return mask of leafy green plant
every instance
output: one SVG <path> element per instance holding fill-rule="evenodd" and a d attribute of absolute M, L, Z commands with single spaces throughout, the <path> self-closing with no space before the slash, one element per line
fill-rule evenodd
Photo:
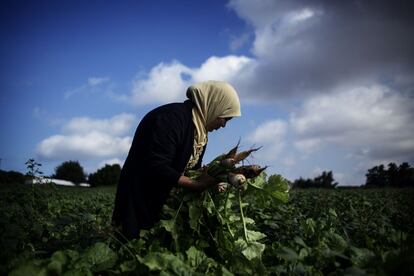
<path fill-rule="evenodd" d="M 186 275 L 405 275 L 413 275 L 414 225 L 412 217 L 414 189 L 324 189 L 290 190 L 287 181 L 280 175 L 267 176 L 264 171 L 259 175 L 245 182 L 243 188 L 230 185 L 222 192 L 212 189 L 200 194 L 176 189 L 163 209 L 161 221 L 150 230 L 141 231 L 141 238 L 125 243 L 116 241 L 116 232 L 110 225 L 115 192 L 114 187 L 102 187 L 91 189 L 42 185 L 37 186 L 33 206 L 26 203 L 32 200 L 31 187 L 22 185 L 2 188 L 0 195 L 0 241 L 2 250 L 0 254 L 0 273 L 6 275 L 57 275 L 61 274 L 110 275 L 116 274 L 149 275 L 153 274 Z"/>

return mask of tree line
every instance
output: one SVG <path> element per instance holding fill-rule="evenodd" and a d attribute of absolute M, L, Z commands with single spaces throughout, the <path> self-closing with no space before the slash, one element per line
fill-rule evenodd
<path fill-rule="evenodd" d="M 389 163 L 387 168 L 383 164 L 373 167 L 367 171 L 365 184 L 362 186 L 367 188 L 376 187 L 414 187 L 414 168 L 410 166 L 406 161 L 398 165 L 394 163 Z M 339 184 L 334 179 L 332 171 L 323 171 L 320 175 L 312 179 L 306 179 L 300 178 L 295 180 L 292 184 L 292 188 L 335 188 Z"/>
<path fill-rule="evenodd" d="M 101 186 L 117 185 L 120 176 L 121 168 L 119 164 L 115 164 L 111 165 L 107 164 L 95 172 L 88 175 L 85 172 L 83 168 L 78 161 L 74 161 L 66 161 L 62 163 L 55 168 L 54 173 L 50 177 L 52 178 L 70 181 L 78 185 L 78 184 L 88 182 L 92 187 Z M 29 171 L 25 174 L 14 171 L 6 171 L 0 170 L 0 184 L 23 184 L 27 178 L 34 178 L 43 175 L 39 168 L 41 164 L 34 161 L 34 159 L 30 159 L 26 164 Z"/>
<path fill-rule="evenodd" d="M 115 164 L 111 165 L 107 164 L 93 173 L 87 175 L 78 161 L 66 161 L 55 168 L 55 173 L 50 177 L 70 181 L 76 184 L 87 182 L 93 187 L 102 186 L 117 185 L 120 176 L 121 168 L 119 164 Z M 398 165 L 394 163 L 389 163 L 387 168 L 382 164 L 367 170 L 365 184 L 362 186 L 367 188 L 374 187 L 414 187 L 414 168 L 409 165 L 406 161 Z M 332 171 L 323 171 L 321 174 L 313 178 L 305 179 L 301 177 L 291 182 L 292 188 L 334 188 L 338 186 L 338 182 L 335 181 Z M 15 171 L 4 171 L 0 170 L 0 184 L 9 183 L 24 183 L 26 177 L 34 173 L 23 174 Z M 41 167 L 41 164 L 35 163 Z"/>
<path fill-rule="evenodd" d="M 71 181 L 76 184 L 87 182 L 94 187 L 99 186 L 103 186 L 116 185 L 118 182 L 121 170 L 120 164 L 115 164 L 111 165 L 107 164 L 103 167 L 92 173 L 87 176 L 83 168 L 78 161 L 66 161 L 60 165 L 55 168 L 55 174 L 51 176 L 53 178 Z"/>
<path fill-rule="evenodd" d="M 414 168 L 410 166 L 407 162 L 404 162 L 398 166 L 394 163 L 389 163 L 387 168 L 383 165 L 376 166 L 368 170 L 366 177 L 366 181 L 365 185 L 368 187 L 414 187 Z"/>

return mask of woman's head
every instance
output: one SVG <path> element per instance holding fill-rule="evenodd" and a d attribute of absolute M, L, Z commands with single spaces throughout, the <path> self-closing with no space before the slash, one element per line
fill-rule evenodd
<path fill-rule="evenodd" d="M 203 82 L 197 83 L 189 87 L 187 91 L 187 96 L 194 104 L 198 112 L 207 131 L 211 131 L 225 126 L 226 122 L 232 118 L 241 116 L 240 103 L 236 90 L 228 83 L 220 81 L 207 81 Z"/>

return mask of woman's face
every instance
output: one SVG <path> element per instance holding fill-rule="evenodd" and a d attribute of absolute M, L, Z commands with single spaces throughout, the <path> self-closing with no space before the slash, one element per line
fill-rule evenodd
<path fill-rule="evenodd" d="M 222 127 L 224 128 L 226 126 L 227 120 L 228 122 L 231 118 L 232 117 L 226 118 L 224 118 L 218 117 L 214 120 L 209 124 L 208 124 L 206 128 L 208 132 L 211 132 L 218 129 Z"/>

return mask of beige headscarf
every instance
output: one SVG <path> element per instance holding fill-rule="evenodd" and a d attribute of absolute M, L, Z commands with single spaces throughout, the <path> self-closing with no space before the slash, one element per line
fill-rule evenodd
<path fill-rule="evenodd" d="M 193 121 L 195 125 L 195 136 L 193 146 L 193 152 L 187 165 L 186 169 L 192 168 L 198 161 L 204 147 L 208 140 L 208 133 L 205 127 L 208 125 L 218 117 L 226 118 L 233 117 L 237 117 L 241 116 L 240 103 L 236 90 L 228 83 L 220 81 L 207 81 L 194 84 L 187 89 L 186 96 L 195 104 L 192 111 Z"/>

